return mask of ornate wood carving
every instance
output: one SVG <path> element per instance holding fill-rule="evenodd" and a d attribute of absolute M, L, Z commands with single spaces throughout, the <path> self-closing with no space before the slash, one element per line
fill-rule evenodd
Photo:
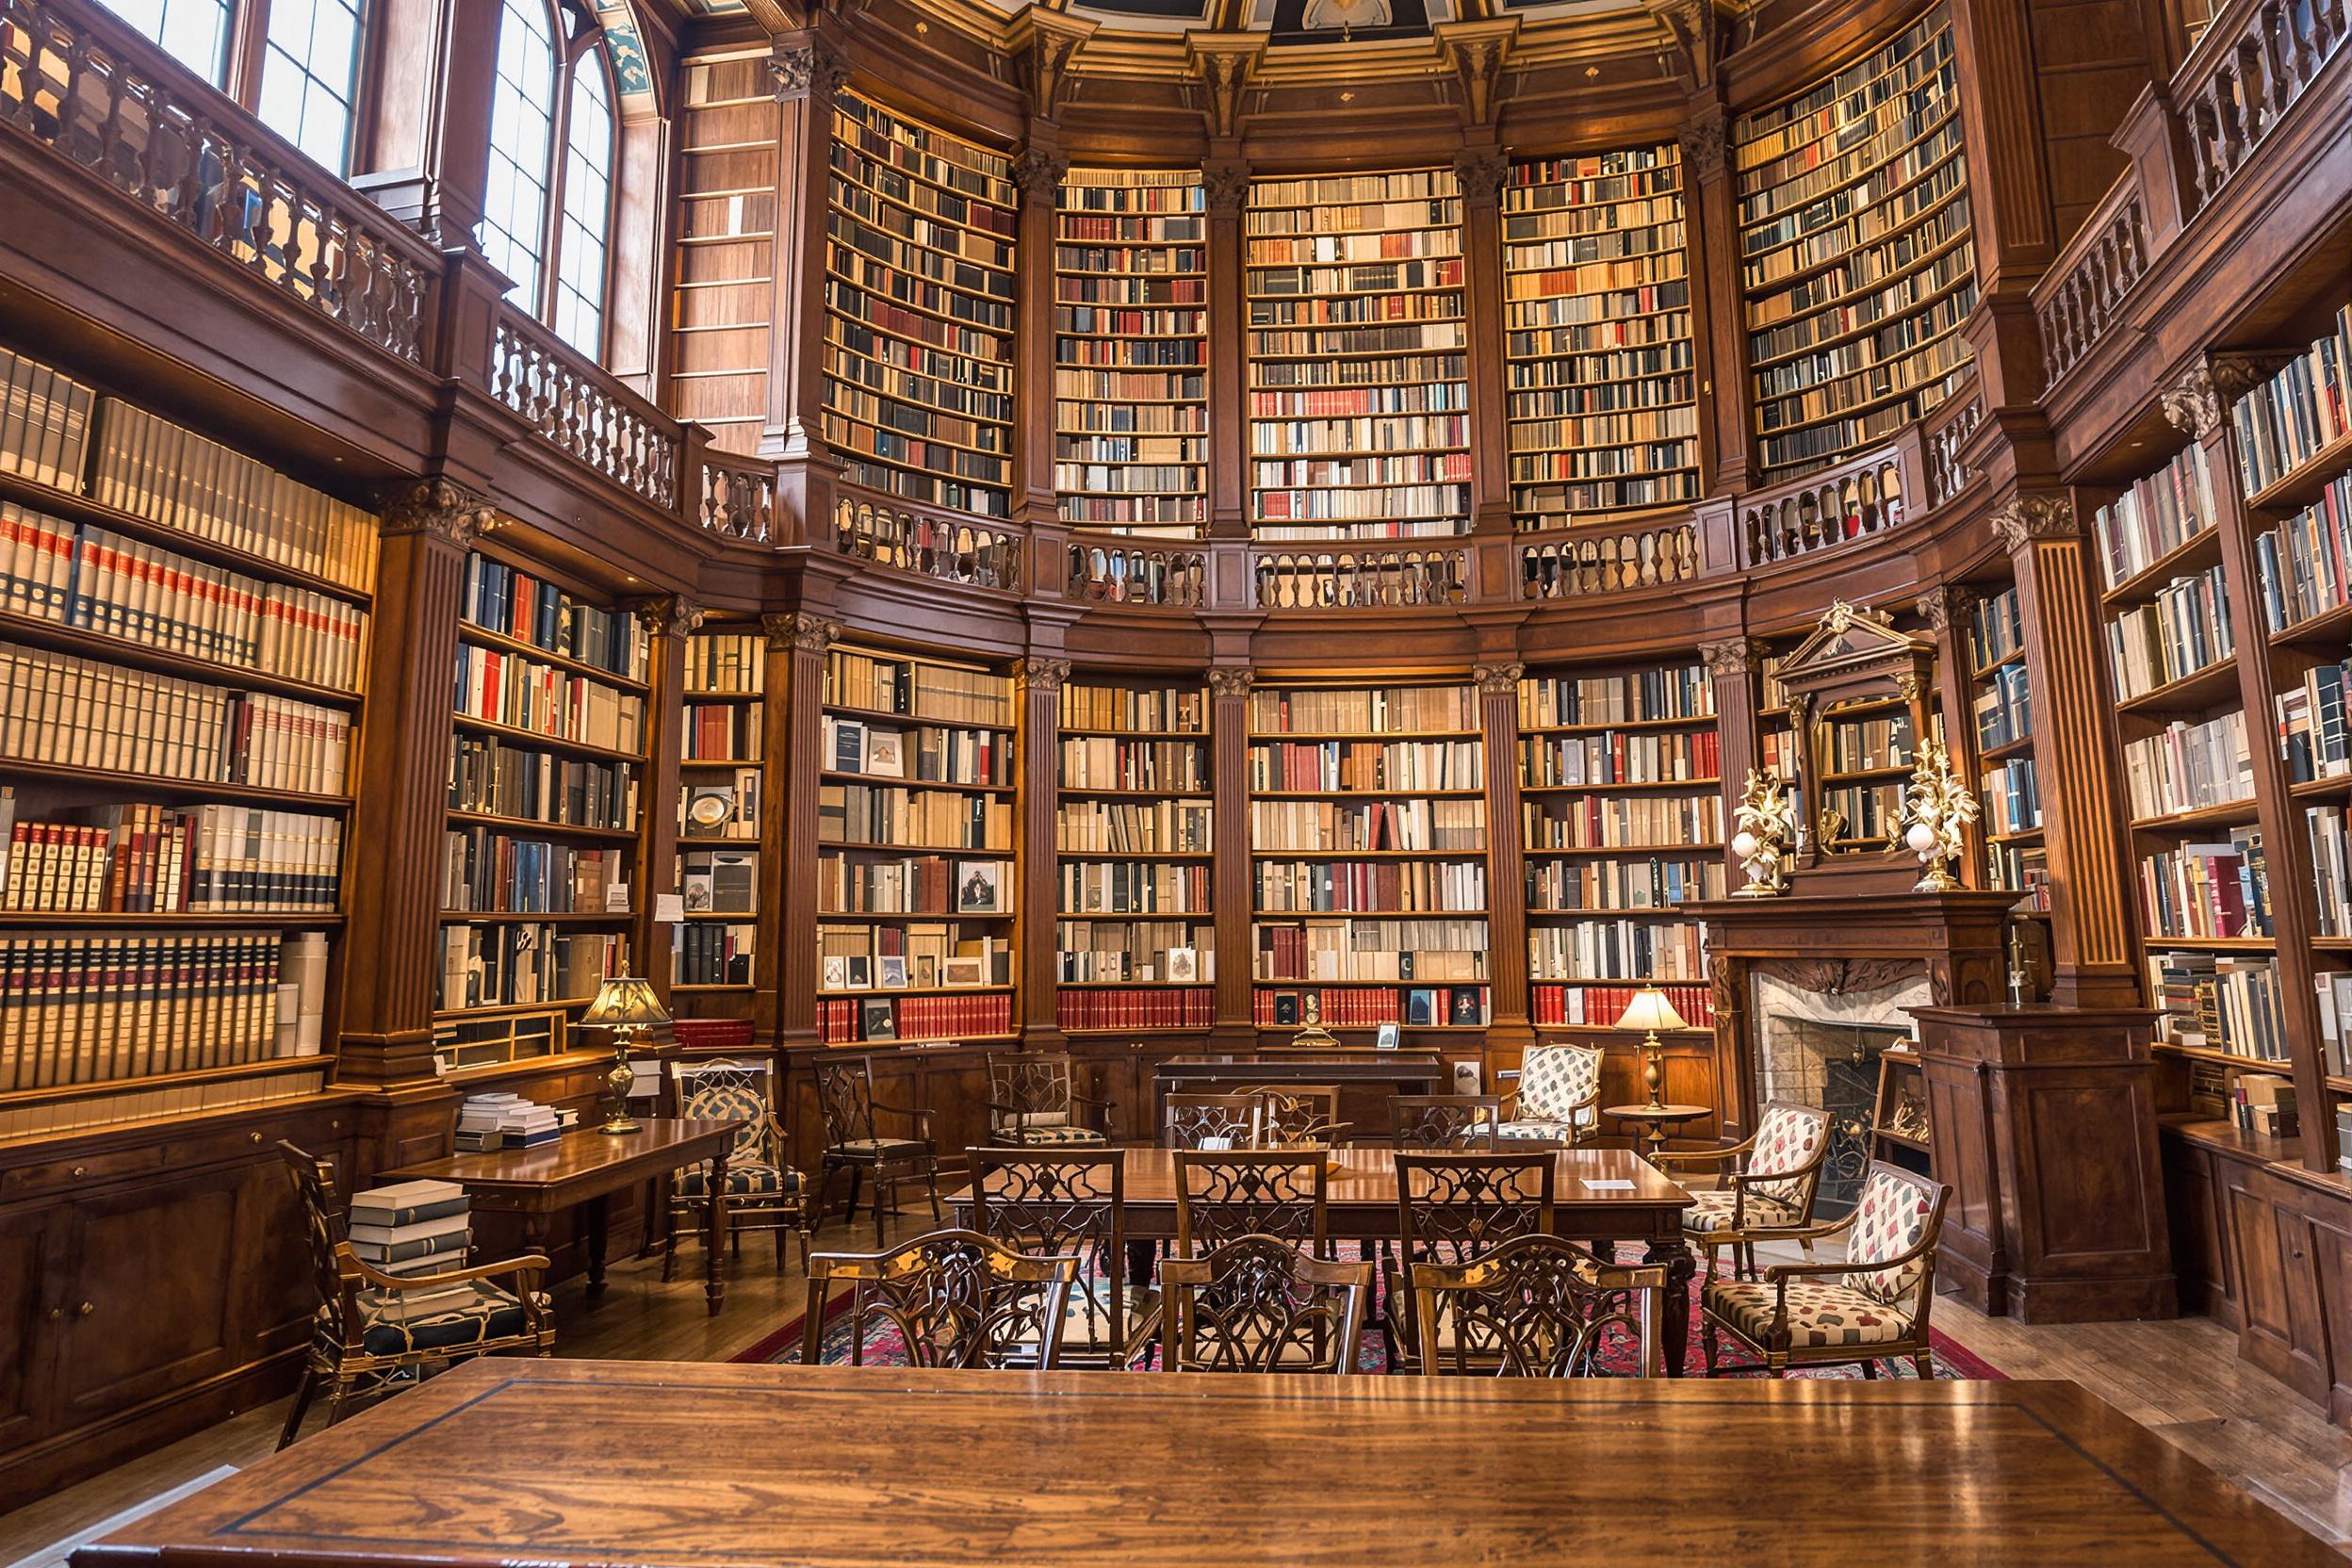
<path fill-rule="evenodd" d="M 1027 691 L 1041 693 L 1059 693 L 1071 671 L 1071 662 L 1066 659 L 1031 657 L 1017 662 L 1013 668 L 1014 677 Z"/>
<path fill-rule="evenodd" d="M 2228 409 L 2210 365 L 2200 362 L 2190 368 L 2177 384 L 2160 393 L 2160 402 L 2166 420 L 2177 429 L 2202 442 L 2219 428 Z"/>
<path fill-rule="evenodd" d="M 771 53 L 769 64 L 775 99 L 781 106 L 810 100 L 828 105 L 853 74 L 849 61 L 829 40 L 816 35 L 805 35 L 803 42 L 778 43 Z"/>
<path fill-rule="evenodd" d="M 1057 190 L 1070 167 L 1070 160 L 1060 154 L 1029 147 L 1011 160 L 1013 179 L 1029 202 L 1041 204 L 1050 209 L 1055 199 Z"/>
<path fill-rule="evenodd" d="M 681 596 L 674 596 L 633 602 L 628 607 L 649 635 L 685 636 L 700 627 L 707 614 L 703 609 Z"/>
<path fill-rule="evenodd" d="M 1720 680 L 1754 674 L 1759 669 L 1765 647 L 1762 643 L 1745 636 L 1700 645 L 1699 651 L 1711 676 Z"/>
<path fill-rule="evenodd" d="M 389 490 L 382 500 L 380 532 L 387 537 L 411 534 L 431 536 L 460 548 L 468 548 L 479 535 L 495 529 L 498 515 L 487 500 L 448 479 L 435 477 Z"/>
<path fill-rule="evenodd" d="M 1006 32 L 1003 46 L 1011 57 L 1016 74 L 1029 96 L 1031 116 L 1044 120 L 1054 119 L 1070 82 L 1070 70 L 1081 48 L 1100 24 L 1098 21 L 1075 16 L 1067 11 L 1033 5 L 1021 8 Z"/>
<path fill-rule="evenodd" d="M 1217 667 L 1208 671 L 1207 679 L 1214 699 L 1246 699 L 1253 681 L 1253 670 L 1247 668 Z"/>
<path fill-rule="evenodd" d="M 1494 123 L 1499 89 L 1520 24 L 1520 17 L 1508 15 L 1485 21 L 1443 24 L 1436 29 L 1439 46 L 1454 69 L 1470 125 L 1482 126 Z"/>
<path fill-rule="evenodd" d="M 1248 165 L 1236 161 L 1205 166 L 1201 172 L 1207 207 L 1212 214 L 1237 215 L 1246 204 L 1250 180 Z"/>
<path fill-rule="evenodd" d="M 1980 596 L 1972 589 L 1964 585 L 1944 585 L 1920 594 L 1916 601 L 1915 609 L 1939 638 L 1948 633 L 1954 625 L 1963 625 L 1979 601 Z"/>
<path fill-rule="evenodd" d="M 1266 35 L 1260 33 L 1202 33 L 1185 35 L 1186 64 L 1199 81 L 1204 101 L 1202 106 L 1212 137 L 1222 139 L 1239 134 L 1243 94 L 1267 42 Z"/>
<path fill-rule="evenodd" d="M 827 652 L 843 632 L 841 623 L 822 615 L 805 612 L 765 613 L 761 617 L 761 627 L 770 647 L 823 654 Z"/>
<path fill-rule="evenodd" d="M 1722 179 L 1726 170 L 1728 121 L 1718 115 L 1694 123 L 1682 132 L 1680 140 L 1684 155 L 1695 179 L 1703 182 Z"/>
<path fill-rule="evenodd" d="M 2013 554 L 2036 541 L 2077 538 L 2081 532 L 2079 520 L 2071 497 L 2055 493 L 2023 493 L 1992 515 L 1993 528 Z"/>
<path fill-rule="evenodd" d="M 1474 666 L 1474 679 L 1483 694 L 1515 696 L 1519 682 L 1525 672 L 1525 664 L 1518 662 Z"/>

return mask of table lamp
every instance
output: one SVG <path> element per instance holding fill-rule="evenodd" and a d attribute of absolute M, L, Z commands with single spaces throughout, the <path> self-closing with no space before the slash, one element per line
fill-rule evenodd
<path fill-rule="evenodd" d="M 629 1116 L 629 1094 L 636 1075 L 629 1063 L 632 1038 L 649 1028 L 671 1021 L 648 982 L 642 978 L 623 976 L 606 979 L 580 1021 L 582 1027 L 611 1029 L 614 1038 L 614 1063 L 607 1077 L 607 1092 L 612 1102 L 610 1115 L 599 1131 L 607 1135 L 626 1135 L 642 1130 Z"/>
<path fill-rule="evenodd" d="M 1663 1109 L 1663 1046 L 1658 1032 L 1683 1030 L 1689 1026 L 1656 985 L 1645 985 L 1639 990 L 1615 1024 L 1621 1030 L 1644 1032 L 1642 1046 L 1644 1082 L 1649 1095 L 1647 1109 Z"/>

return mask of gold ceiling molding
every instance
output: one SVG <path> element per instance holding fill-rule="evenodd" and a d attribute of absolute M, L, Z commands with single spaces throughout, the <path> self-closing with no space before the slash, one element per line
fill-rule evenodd
<path fill-rule="evenodd" d="M 1102 24 L 1098 20 L 1075 16 L 1034 2 L 1019 11 L 1004 24 L 995 41 L 1013 62 L 1016 79 L 1029 96 L 1032 116 L 1052 120 L 1065 92 L 1079 51 Z"/>
<path fill-rule="evenodd" d="M 1213 137 L 1229 138 L 1238 134 L 1243 94 L 1269 43 L 1266 34 L 1250 32 L 1196 32 L 1184 35 L 1185 67 L 1198 80 L 1201 107 Z"/>
<path fill-rule="evenodd" d="M 1441 24 L 1434 29 L 1436 49 L 1450 66 L 1462 93 L 1462 102 L 1474 125 L 1492 124 L 1499 96 L 1498 90 L 1522 23 L 1516 14 L 1484 20 Z"/>

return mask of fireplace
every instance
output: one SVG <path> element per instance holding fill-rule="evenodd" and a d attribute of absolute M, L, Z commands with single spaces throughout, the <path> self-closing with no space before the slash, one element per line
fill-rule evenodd
<path fill-rule="evenodd" d="M 1831 1116 L 1831 1137 L 1817 1205 L 1820 1219 L 1842 1217 L 1855 1203 L 1870 1155 L 1880 1054 L 1889 1046 L 1914 1038 L 1907 1008 L 1928 1004 L 1930 985 L 1922 972 L 1896 978 L 1885 969 L 1861 972 L 1847 965 L 1770 964 L 1752 972 L 1752 1017 L 1757 1021 L 1756 1102 L 1784 1099 L 1821 1108 Z"/>

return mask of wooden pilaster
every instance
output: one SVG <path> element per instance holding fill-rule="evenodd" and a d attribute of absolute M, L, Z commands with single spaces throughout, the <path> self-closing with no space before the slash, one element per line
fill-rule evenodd
<path fill-rule="evenodd" d="M 1059 150 L 1059 128 L 1049 119 L 1031 119 L 1025 148 L 1013 161 L 1013 176 L 1021 192 L 1016 230 L 1017 284 L 1015 378 L 1018 441 L 1012 499 L 1015 517 L 1033 526 L 1053 523 L 1058 518 L 1054 407 L 1055 220 L 1059 188 L 1070 165 Z"/>
<path fill-rule="evenodd" d="M 1059 907 L 1058 790 L 1059 704 L 1071 666 L 1067 658 L 1025 656 L 1014 669 L 1019 726 L 1019 830 L 1016 842 L 1019 887 L 1015 928 L 1019 957 L 1019 1027 L 1024 1050 L 1058 1052 L 1068 1043 L 1058 1024 L 1058 979 L 1056 915 Z"/>
<path fill-rule="evenodd" d="M 818 957 L 816 933 L 819 920 L 816 875 L 820 773 L 824 766 L 822 712 L 826 656 L 841 629 L 839 623 L 820 614 L 801 612 L 763 615 L 768 652 L 764 679 L 766 714 L 761 876 L 770 884 L 762 902 L 760 991 L 755 1011 L 761 1042 L 780 1052 L 817 1045 Z"/>
<path fill-rule="evenodd" d="M 1246 379 L 1247 338 L 1243 259 L 1245 250 L 1243 215 L 1250 185 L 1249 166 L 1238 157 L 1211 163 L 1202 170 L 1208 213 L 1207 232 L 1210 458 L 1209 536 L 1219 538 L 1248 538 L 1250 531 L 1247 482 L 1249 464 Z"/>
<path fill-rule="evenodd" d="M 1758 676 L 1764 652 L 1762 643 L 1741 636 L 1701 645 L 1699 650 L 1711 678 L 1717 726 L 1727 892 L 1735 891 L 1744 881 L 1744 874 L 1728 846 L 1735 832 L 1734 812 L 1742 796 L 1748 772 L 1761 766 Z"/>
<path fill-rule="evenodd" d="M 1489 931 L 1488 961 L 1491 1005 L 1487 1039 L 1490 1046 L 1517 1050 L 1532 1042 L 1523 836 L 1518 790 L 1519 758 L 1518 686 L 1525 666 L 1516 662 L 1476 666 L 1487 805 L 1486 898 Z"/>
<path fill-rule="evenodd" d="M 2053 1001 L 2061 1006 L 2108 1007 L 2135 1005 L 2140 997 L 2141 967 L 2128 889 L 2132 872 L 2121 825 L 2128 818 L 2116 769 L 2114 710 L 2101 675 L 2097 592 L 2074 502 L 2064 494 L 2033 493 L 2017 496 L 1992 519 L 2015 566 L 2036 723 L 2033 747 L 2052 886 Z"/>
<path fill-rule="evenodd" d="M 1680 141 L 1684 175 L 1687 259 L 1690 269 L 1693 346 L 1701 407 L 1713 409 L 1712 424 L 1702 426 L 1701 492 L 1708 496 L 1744 490 L 1749 484 L 1751 440 L 1743 305 L 1740 285 L 1737 208 L 1727 150 L 1730 115 L 1712 92 L 1693 98 Z"/>
<path fill-rule="evenodd" d="M 688 638 L 703 618 L 703 611 L 682 598 L 671 597 L 638 604 L 633 609 L 648 636 L 647 667 L 649 686 L 645 738 L 648 755 L 639 784 L 638 863 L 631 893 L 634 913 L 631 971 L 647 979 L 668 1007 L 675 977 L 674 952 L 676 926 L 655 920 L 659 893 L 678 891 L 678 808 L 683 725 L 683 693 Z"/>
<path fill-rule="evenodd" d="M 1249 697 L 1253 673 L 1246 667 L 1218 666 L 1207 673 L 1212 709 L 1213 841 L 1216 853 L 1211 871 L 1215 918 L 1216 991 L 1214 1038 L 1226 1043 L 1254 1042 L 1251 979 L 1254 956 L 1251 915 L 1255 895 L 1249 848 Z"/>
<path fill-rule="evenodd" d="M 1472 531 L 1484 534 L 1509 534 L 1514 530 L 1510 482 L 1504 348 L 1507 341 L 1501 226 L 1501 193 L 1510 165 L 1490 125 L 1470 133 L 1474 139 L 1454 160 L 1462 201 L 1462 237 L 1466 299 Z"/>
<path fill-rule="evenodd" d="M 1973 791 L 1979 783 L 1981 767 L 1973 709 L 1974 659 L 1969 633 L 1970 619 L 1980 596 L 1973 589 L 1961 585 L 1946 585 L 1920 595 L 1915 609 L 1928 624 L 1936 643 L 1936 698 L 1942 719 L 1943 738 L 1953 773 Z M 1961 880 L 1969 888 L 1984 888 L 1988 882 L 1984 840 L 1985 825 L 1981 818 L 1966 827 Z"/>
<path fill-rule="evenodd" d="M 850 74 L 850 66 L 831 25 L 822 24 L 776 40 L 770 62 L 778 107 L 776 219 L 766 418 L 759 451 L 778 465 L 777 522 L 785 544 L 823 536 L 829 527 L 840 466 L 824 440 L 825 268 L 834 98 Z"/>

